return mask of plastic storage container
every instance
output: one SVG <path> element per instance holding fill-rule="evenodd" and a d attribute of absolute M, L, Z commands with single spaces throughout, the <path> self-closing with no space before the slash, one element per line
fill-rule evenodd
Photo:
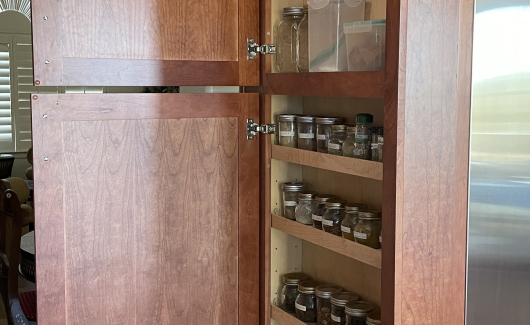
<path fill-rule="evenodd" d="M 385 70 L 385 50 L 386 28 L 386 20 L 374 20 L 372 21 L 358 21 L 344 24 L 344 32 L 346 36 L 348 67 L 348 71 L 364 71 Z"/>
<path fill-rule="evenodd" d="M 345 23 L 360 21 L 364 20 L 365 8 L 365 0 L 308 0 L 309 13 L 309 48 L 310 72 L 324 72 L 347 71 L 348 67 L 347 55 L 346 38 L 343 32 L 343 27 Z"/>

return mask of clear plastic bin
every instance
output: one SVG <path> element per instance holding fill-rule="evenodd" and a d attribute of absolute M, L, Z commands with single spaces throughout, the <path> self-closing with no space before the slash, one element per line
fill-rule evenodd
<path fill-rule="evenodd" d="M 324 72 L 347 71 L 348 67 L 346 42 L 343 27 L 345 23 L 360 21 L 364 20 L 365 6 L 365 0 L 308 0 L 309 16 L 309 48 L 310 72 Z"/>
<path fill-rule="evenodd" d="M 348 59 L 348 71 L 372 71 L 385 69 L 385 51 L 386 29 L 386 20 L 374 20 L 372 21 L 360 21 L 344 24 L 344 32 L 346 36 Z"/>

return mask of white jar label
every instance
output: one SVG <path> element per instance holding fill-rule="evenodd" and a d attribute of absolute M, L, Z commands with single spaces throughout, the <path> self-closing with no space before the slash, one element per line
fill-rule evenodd
<path fill-rule="evenodd" d="M 280 131 L 280 136 L 285 137 L 291 137 L 295 136 L 295 132 L 293 131 Z"/>
<path fill-rule="evenodd" d="M 284 204 L 286 206 L 297 206 L 297 202 L 295 201 L 285 201 Z"/>
<path fill-rule="evenodd" d="M 351 233 L 351 228 L 343 226 L 341 226 L 341 231 L 345 233 Z"/>
<path fill-rule="evenodd" d="M 356 140 L 367 140 L 369 137 L 369 135 L 366 135 L 356 134 Z"/>
<path fill-rule="evenodd" d="M 328 146 L 329 149 L 335 150 L 339 150 L 341 149 L 341 145 L 339 144 L 337 144 L 329 143 Z"/>
<path fill-rule="evenodd" d="M 379 242 L 382 243 L 382 236 L 379 236 Z"/>
<path fill-rule="evenodd" d="M 335 322 L 340 323 L 341 321 L 341 317 L 336 316 L 332 314 L 331 315 L 331 319 Z"/>
<path fill-rule="evenodd" d="M 326 140 L 326 136 L 327 135 L 323 134 L 324 135 L 321 134 L 317 135 L 317 140 Z"/>
<path fill-rule="evenodd" d="M 312 215 L 312 219 L 316 221 L 322 221 L 322 216 L 314 215 Z"/>
<path fill-rule="evenodd" d="M 312 139 L 314 138 L 314 134 L 312 133 L 299 133 L 299 138 L 304 139 Z"/>
<path fill-rule="evenodd" d="M 331 220 L 322 220 L 323 225 L 329 226 L 333 226 L 333 221 Z"/>
<path fill-rule="evenodd" d="M 367 234 L 362 233 L 358 232 L 354 232 L 354 237 L 357 238 L 365 240 L 367 239 Z"/>
<path fill-rule="evenodd" d="M 285 295 L 283 294 L 280 296 L 282 297 L 282 301 L 285 301 Z"/>
<path fill-rule="evenodd" d="M 295 303 L 296 310 L 297 309 L 298 309 L 305 312 L 306 310 L 306 306 L 301 305 L 297 303 Z"/>

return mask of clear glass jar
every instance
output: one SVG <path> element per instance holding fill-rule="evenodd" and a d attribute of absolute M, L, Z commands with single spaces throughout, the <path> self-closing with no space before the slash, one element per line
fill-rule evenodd
<path fill-rule="evenodd" d="M 338 125 L 332 125 L 332 133 L 329 139 L 328 144 L 328 153 L 334 155 L 343 156 L 343 144 L 346 139 L 347 134 L 346 133 L 346 125 L 340 125 L 336 124 Z"/>
<path fill-rule="evenodd" d="M 348 302 L 359 301 L 359 295 L 349 292 L 341 292 L 339 293 L 333 293 L 331 296 L 331 303 L 332 307 L 331 312 L 331 320 L 330 324 L 335 325 L 345 325 L 345 307 Z"/>
<path fill-rule="evenodd" d="M 293 148 L 297 148 L 297 142 L 298 138 L 297 131 L 297 115 L 287 114 L 277 115 L 277 130 L 278 144 L 281 146 L 289 147 Z"/>
<path fill-rule="evenodd" d="M 383 136 L 379 136 L 378 139 L 378 162 L 383 162 L 383 152 L 384 138 Z"/>
<path fill-rule="evenodd" d="M 317 131 L 317 152 L 328 153 L 328 142 L 331 135 L 331 127 L 335 124 L 339 124 L 343 123 L 343 118 L 337 117 L 316 117 Z"/>
<path fill-rule="evenodd" d="M 311 279 L 310 277 L 302 273 L 291 273 L 283 275 L 282 279 L 283 285 L 281 292 L 281 298 L 280 302 L 279 307 L 286 311 L 291 313 L 295 313 L 295 302 L 298 295 L 298 284 L 303 281 Z"/>
<path fill-rule="evenodd" d="M 366 318 L 366 324 L 369 325 L 381 325 L 381 315 L 379 311 L 373 311 L 369 313 Z"/>
<path fill-rule="evenodd" d="M 373 305 L 367 302 L 361 301 L 356 301 L 352 302 L 348 302 L 345 307 L 346 321 L 345 325 L 366 325 L 366 318 L 367 314 L 373 310 Z"/>
<path fill-rule="evenodd" d="M 323 230 L 334 235 L 338 236 L 342 236 L 341 227 L 342 220 L 345 216 L 344 207 L 344 202 L 339 200 L 332 200 L 327 202 L 326 203 L 326 212 L 323 218 L 322 222 Z"/>
<path fill-rule="evenodd" d="M 283 216 L 288 219 L 295 220 L 295 211 L 298 204 L 298 194 L 306 189 L 306 184 L 299 182 L 288 182 L 281 185 L 283 196 Z"/>
<path fill-rule="evenodd" d="M 343 156 L 348 157 L 354 157 L 355 141 L 356 127 L 354 126 L 350 126 L 346 128 L 347 136 L 345 142 L 344 140 L 343 147 Z"/>
<path fill-rule="evenodd" d="M 317 304 L 317 325 L 327 325 L 331 324 L 331 295 L 334 293 L 342 292 L 342 287 L 333 285 L 323 285 L 316 288 Z"/>
<path fill-rule="evenodd" d="M 285 7 L 283 13 L 283 19 L 279 24 L 277 30 L 276 55 L 276 64 L 279 72 L 298 72 L 297 63 L 297 33 L 299 25 L 303 17 L 303 7 Z"/>
<path fill-rule="evenodd" d="M 381 249 L 381 244 L 379 241 L 379 236 L 381 233 L 382 227 L 382 223 L 381 212 L 377 210 L 366 210 L 364 211 L 360 211 L 358 215 L 359 220 L 354 230 L 355 241 L 360 244 L 376 249 Z"/>
<path fill-rule="evenodd" d="M 358 114 L 356 117 L 356 137 L 354 153 L 354 158 L 369 160 L 371 159 L 371 144 L 372 134 L 371 130 L 373 121 L 373 115 L 369 114 Z"/>
<path fill-rule="evenodd" d="M 309 116 L 300 116 L 297 118 L 298 128 L 298 148 L 303 150 L 316 151 L 317 147 L 316 134 L 316 128 L 315 117 Z"/>
<path fill-rule="evenodd" d="M 302 321 L 308 323 L 312 323 L 316 322 L 317 318 L 316 293 L 315 295 L 316 286 L 317 287 L 323 284 L 317 281 L 312 280 L 308 280 L 299 283 L 298 288 L 299 295 L 298 296 L 295 303 L 296 313 L 297 318 Z"/>
<path fill-rule="evenodd" d="M 358 221 L 357 216 L 360 209 L 365 209 L 367 206 L 361 203 L 350 203 L 345 205 L 345 216 L 341 224 L 341 230 L 343 238 L 353 241 L 355 241 L 353 231 Z"/>
<path fill-rule="evenodd" d="M 327 194 L 320 194 L 315 197 L 315 207 L 312 213 L 312 219 L 314 228 L 321 230 L 322 230 L 322 219 L 326 211 L 326 202 L 330 200 L 335 198 L 335 196 Z"/>
<path fill-rule="evenodd" d="M 319 193 L 312 191 L 299 192 L 298 196 L 299 202 L 295 210 L 295 217 L 297 222 L 307 225 L 312 225 L 312 213 L 314 209 L 314 202 L 315 196 Z"/>
<path fill-rule="evenodd" d="M 300 23 L 298 28 L 297 41 L 297 64 L 299 72 L 309 72 L 309 35 L 308 12 L 308 8 L 306 4 L 304 7 L 304 17 Z"/>

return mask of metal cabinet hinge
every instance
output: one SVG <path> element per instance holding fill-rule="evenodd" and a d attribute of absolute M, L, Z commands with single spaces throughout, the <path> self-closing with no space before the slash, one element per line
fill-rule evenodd
<path fill-rule="evenodd" d="M 255 138 L 256 135 L 260 133 L 267 134 L 274 134 L 277 127 L 273 124 L 265 124 L 261 125 L 261 126 L 255 123 L 253 119 L 247 119 L 247 140 L 251 140 Z"/>
<path fill-rule="evenodd" d="M 272 44 L 268 44 L 262 45 L 257 44 L 254 39 L 247 38 L 247 59 L 250 60 L 254 60 L 255 57 L 259 54 L 269 54 L 271 55 L 276 53 L 276 45 Z"/>

